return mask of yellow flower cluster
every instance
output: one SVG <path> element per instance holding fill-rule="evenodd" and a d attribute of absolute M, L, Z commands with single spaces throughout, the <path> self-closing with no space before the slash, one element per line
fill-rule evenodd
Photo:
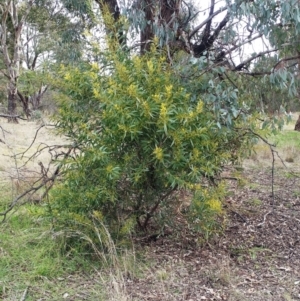
<path fill-rule="evenodd" d="M 212 211 L 217 213 L 221 213 L 222 211 L 222 203 L 217 199 L 211 199 L 206 202 L 209 206 L 211 210 Z"/>
<path fill-rule="evenodd" d="M 113 170 L 113 165 L 109 164 L 108 166 L 107 164 L 106 170 L 107 174 L 111 174 Z"/>
<path fill-rule="evenodd" d="M 116 71 L 117 71 L 119 76 L 122 81 L 128 81 L 128 73 L 126 67 L 120 62 L 116 62 Z"/>
<path fill-rule="evenodd" d="M 140 71 L 142 68 L 142 61 L 140 57 L 138 56 L 136 56 L 132 58 L 133 64 L 134 64 L 135 70 Z"/>
<path fill-rule="evenodd" d="M 161 98 L 159 94 L 155 94 L 154 93 L 153 98 L 156 103 L 159 103 L 161 99 Z"/>
<path fill-rule="evenodd" d="M 193 160 L 197 160 L 199 157 L 200 153 L 198 149 L 194 148 L 192 152 L 192 156 Z"/>
<path fill-rule="evenodd" d="M 128 88 L 127 90 L 129 95 L 132 97 L 137 97 L 137 89 L 136 85 L 132 84 L 128 87 Z"/>
<path fill-rule="evenodd" d="M 155 156 L 157 160 L 162 161 L 163 159 L 163 149 L 159 147 L 156 146 L 153 152 L 153 153 Z"/>
<path fill-rule="evenodd" d="M 144 110 L 144 114 L 147 116 L 151 115 L 151 112 L 150 107 L 147 101 L 143 101 L 142 104 Z"/>
<path fill-rule="evenodd" d="M 153 74 L 154 70 L 153 62 L 151 61 L 147 61 L 147 65 L 149 73 L 151 76 Z"/>
<path fill-rule="evenodd" d="M 201 185 L 199 184 L 188 184 L 187 187 L 189 189 L 197 191 L 201 190 Z"/>
<path fill-rule="evenodd" d="M 99 210 L 94 210 L 93 213 L 93 217 L 100 221 L 104 220 L 103 219 L 103 215 L 102 212 L 98 211 Z"/>
<path fill-rule="evenodd" d="M 170 99 L 172 95 L 172 91 L 173 87 L 172 85 L 168 85 L 167 87 L 166 85 L 166 93 L 167 99 Z"/>
<path fill-rule="evenodd" d="M 198 114 L 202 113 L 204 104 L 203 103 L 202 101 L 199 101 L 196 107 L 196 113 Z"/>
<path fill-rule="evenodd" d="M 93 94 L 95 98 L 99 99 L 100 98 L 100 94 L 98 89 L 95 87 L 93 89 Z"/>
<path fill-rule="evenodd" d="M 64 77 L 65 80 L 70 80 L 71 78 L 71 76 L 69 72 L 67 72 Z"/>
<path fill-rule="evenodd" d="M 162 103 L 161 106 L 160 110 L 160 114 L 159 118 L 161 122 L 166 123 L 167 119 L 167 107 L 165 103 Z"/>

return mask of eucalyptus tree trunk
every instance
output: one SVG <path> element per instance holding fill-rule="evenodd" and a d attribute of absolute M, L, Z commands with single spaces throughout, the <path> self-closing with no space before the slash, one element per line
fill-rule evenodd
<path fill-rule="evenodd" d="M 22 32 L 26 18 L 28 15 L 33 4 L 32 0 L 27 2 L 27 6 L 21 18 L 19 18 L 18 13 L 18 1 L 10 0 L 3 4 L 0 4 L 1 26 L 1 47 L 3 55 L 3 58 L 6 70 L 5 70 L 4 74 L 8 80 L 7 91 L 8 99 L 8 114 L 12 117 L 9 117 L 7 121 L 17 123 L 18 121 L 16 116 L 16 112 L 18 97 L 18 91 L 17 86 L 18 80 L 20 73 L 21 51 L 22 48 L 21 37 Z"/>
<path fill-rule="evenodd" d="M 16 82 L 12 81 L 10 81 L 7 87 L 8 106 L 8 115 L 10 115 L 10 117 L 8 117 L 8 121 L 12 123 L 18 123 L 17 114 L 16 107 L 17 109 L 17 100 L 18 96 L 17 95 L 17 91 Z"/>

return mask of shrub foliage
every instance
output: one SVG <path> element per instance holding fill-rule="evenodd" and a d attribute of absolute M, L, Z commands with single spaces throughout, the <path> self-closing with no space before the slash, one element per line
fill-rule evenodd
<path fill-rule="evenodd" d="M 221 193 L 215 180 L 225 165 L 250 141 L 247 135 L 217 124 L 213 110 L 208 107 L 199 95 L 192 95 L 179 78 L 175 75 L 165 57 L 153 50 L 144 56 L 130 56 L 123 52 L 107 55 L 101 64 L 86 64 L 78 68 L 61 68 L 60 88 L 63 95 L 57 120 L 57 127 L 72 140 L 77 151 L 76 156 L 63 162 L 65 171 L 63 180 L 51 193 L 51 214 L 55 217 L 56 226 L 73 227 L 85 225 L 87 229 L 96 223 L 106 226 L 115 239 L 138 230 L 144 230 L 153 226 L 170 224 L 173 218 L 172 207 L 176 200 L 176 191 L 188 191 L 191 196 L 187 212 L 191 224 L 207 229 L 216 215 L 222 213 Z M 248 121 L 238 117 L 234 123 L 244 124 Z"/>

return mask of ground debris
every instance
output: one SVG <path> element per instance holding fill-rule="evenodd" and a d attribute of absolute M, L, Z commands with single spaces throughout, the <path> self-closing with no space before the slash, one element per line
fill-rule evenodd
<path fill-rule="evenodd" d="M 275 301 L 288 300 L 300 300 L 300 201 L 299 197 L 300 189 L 300 180 L 292 177 L 286 178 L 283 173 L 275 178 L 275 203 L 272 207 L 271 184 L 271 177 L 268 171 L 258 173 L 252 170 L 248 170 L 244 172 L 248 185 L 242 188 L 238 187 L 236 181 L 232 181 L 231 190 L 232 192 L 225 203 L 229 216 L 229 224 L 224 234 L 208 245 L 204 246 L 181 244 L 170 237 L 161 237 L 155 242 L 151 242 L 147 248 L 147 257 L 153 264 L 147 278 L 137 279 L 135 283 L 128 284 L 127 289 L 133 300 L 230 300 L 260 301 L 265 300 Z M 135 289 L 138 287 L 143 288 L 142 294 Z M 195 240 L 195 237 L 186 237 L 185 239 Z"/>

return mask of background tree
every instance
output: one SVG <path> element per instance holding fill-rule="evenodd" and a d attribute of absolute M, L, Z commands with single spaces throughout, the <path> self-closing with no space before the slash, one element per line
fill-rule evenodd
<path fill-rule="evenodd" d="M 235 85 L 229 82 L 228 78 L 244 75 L 261 78 L 265 75 L 269 76 L 270 81 L 277 84 L 283 89 L 289 84 L 289 94 L 296 94 L 295 81 L 291 79 L 295 74 L 294 70 L 275 68 L 278 62 L 289 62 L 297 60 L 299 56 L 291 41 L 297 41 L 297 36 L 299 32 L 298 20 L 299 16 L 299 3 L 295 0 L 291 0 L 282 2 L 273 0 L 265 1 L 225 1 L 217 2 L 213 0 L 205 4 L 195 4 L 191 1 L 181 1 L 177 0 L 167 1 L 162 0 L 148 1 L 130 1 L 125 3 L 109 0 L 95 1 L 99 6 L 102 14 L 108 13 L 112 15 L 111 22 L 118 26 L 116 30 L 109 30 L 110 24 L 107 18 L 102 18 L 108 34 L 116 35 L 123 48 L 125 44 L 134 51 L 139 46 L 142 54 L 149 50 L 151 42 L 155 37 L 159 39 L 159 47 L 165 51 L 170 63 L 177 65 L 179 70 L 186 72 L 188 68 L 183 68 L 187 65 L 201 69 L 201 76 L 208 72 L 214 83 L 214 88 L 210 87 L 207 95 L 210 101 L 214 97 L 216 115 L 225 104 L 217 103 L 224 98 L 219 93 L 224 87 L 224 77 L 227 88 L 236 89 Z M 254 72 L 252 64 L 259 58 L 270 53 L 278 53 L 277 58 L 273 64 Z M 259 50 L 245 53 L 245 48 L 249 48 L 253 43 Z M 184 73 L 181 77 L 192 76 L 191 67 L 189 73 Z M 228 112 L 238 110 L 238 108 L 228 108 Z M 287 52 L 287 48 L 294 50 Z"/>
<path fill-rule="evenodd" d="M 1 4 L 2 11 L 1 18 L 1 49 L 3 56 L 2 72 L 8 81 L 8 114 L 11 116 L 17 116 L 16 108 L 19 100 L 22 105 L 23 111 L 28 118 L 31 113 L 30 104 L 33 109 L 37 109 L 40 104 L 42 98 L 48 89 L 47 73 L 52 72 L 50 68 L 53 64 L 61 62 L 73 62 L 81 57 L 83 53 L 84 38 L 83 35 L 84 30 L 92 24 L 92 12 L 89 8 L 88 4 L 71 6 L 68 1 L 52 1 L 37 0 L 33 1 L 6 1 Z M 10 121 L 18 122 L 15 117 L 11 117 Z M 90 18 L 86 21 L 88 13 Z"/>
<path fill-rule="evenodd" d="M 20 4 L 16 1 L 5 1 L 0 4 L 1 16 L 1 49 L 3 56 L 3 61 L 5 68 L 4 74 L 8 79 L 7 89 L 8 109 L 8 113 L 11 117 L 9 119 L 10 121 L 17 122 L 16 115 L 16 111 L 18 95 L 17 82 L 20 75 L 21 61 L 22 60 L 21 55 L 22 44 L 21 37 L 25 24 L 26 19 L 33 5 L 33 1 L 26 1 L 24 9 L 20 16 Z"/>
<path fill-rule="evenodd" d="M 285 76 L 286 76 L 286 69 L 293 74 L 292 80 L 294 80 L 296 89 L 298 90 L 299 85 L 297 60 L 282 61 L 279 65 L 277 56 L 266 56 L 260 58 L 253 63 L 252 72 L 258 74 L 263 73 L 267 70 L 277 69 L 278 74 L 279 76 L 272 81 L 266 76 L 262 79 L 255 77 L 250 78 L 248 77 L 245 78 L 248 92 L 252 92 L 252 101 L 250 105 L 254 109 L 261 108 L 261 111 L 277 117 L 281 114 L 298 111 L 300 108 L 300 104 L 298 100 L 298 93 L 292 93 L 289 88 L 291 86 L 282 86 L 278 81 L 280 75 Z M 280 81 L 286 82 L 285 78 Z M 249 82 L 251 82 L 251 86 L 249 86 Z"/>

